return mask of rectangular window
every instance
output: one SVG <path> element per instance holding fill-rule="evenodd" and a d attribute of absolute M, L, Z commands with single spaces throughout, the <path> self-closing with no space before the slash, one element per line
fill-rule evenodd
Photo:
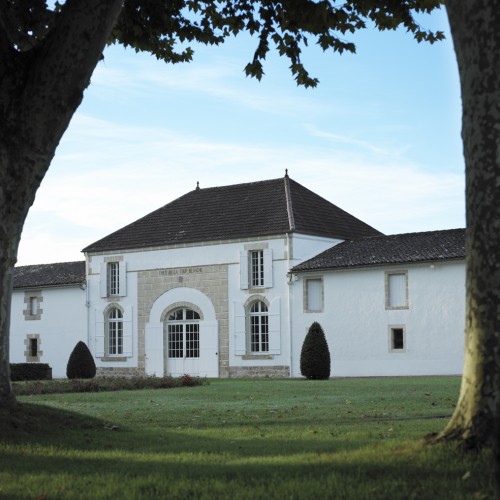
<path fill-rule="evenodd" d="M 405 330 L 404 326 L 392 326 L 389 328 L 390 336 L 390 352 L 404 352 L 406 348 L 405 337 Z"/>
<path fill-rule="evenodd" d="M 186 324 L 186 358 L 200 358 L 199 333 L 199 324 L 193 323 L 195 324 Z"/>
<path fill-rule="evenodd" d="M 267 244 L 263 244 L 260 249 L 256 244 L 245 245 L 245 250 L 240 252 L 240 288 L 245 290 L 253 288 L 273 288 L 273 256 L 272 249 L 267 248 Z"/>
<path fill-rule="evenodd" d="M 30 321 L 37 320 L 41 320 L 43 312 L 42 306 L 43 300 L 42 289 L 36 292 L 32 291 L 26 291 L 24 294 L 24 301 L 25 307 L 23 311 L 23 315 L 25 320 Z"/>
<path fill-rule="evenodd" d="M 108 296 L 115 296 L 119 295 L 120 290 L 119 285 L 119 262 L 109 262 L 107 265 L 107 288 Z"/>
<path fill-rule="evenodd" d="M 269 339 L 268 316 L 263 314 L 259 316 L 251 316 L 250 319 L 251 336 L 250 341 L 251 345 L 250 346 L 252 353 L 267 352 L 269 351 Z"/>
<path fill-rule="evenodd" d="M 108 351 L 109 355 L 119 355 L 123 354 L 123 325 L 122 321 L 110 321 L 109 326 L 109 347 Z"/>
<path fill-rule="evenodd" d="M 315 279 L 306 279 L 305 282 L 306 305 L 305 310 L 309 312 L 321 312 L 323 309 L 323 281 L 321 278 Z"/>
<path fill-rule="evenodd" d="M 38 311 L 38 302 L 37 297 L 31 297 L 30 296 L 29 301 L 30 314 L 33 316 L 37 315 Z"/>
<path fill-rule="evenodd" d="M 173 324 L 168 326 L 168 354 L 169 358 L 184 358 L 183 328 L 183 324 Z"/>
<path fill-rule="evenodd" d="M 36 338 L 30 338 L 29 341 L 29 356 L 32 357 L 37 357 L 38 355 L 38 339 Z"/>
<path fill-rule="evenodd" d="M 100 296 L 104 298 L 109 297 L 127 296 L 127 275 L 126 262 L 120 257 L 112 257 L 109 261 L 101 262 L 100 265 Z"/>
<path fill-rule="evenodd" d="M 406 272 L 399 273 L 386 273 L 386 308 L 391 309 L 401 309 L 408 308 L 408 297 L 407 274 Z"/>
<path fill-rule="evenodd" d="M 251 287 L 264 287 L 264 254 L 263 250 L 250 251 L 250 265 Z"/>

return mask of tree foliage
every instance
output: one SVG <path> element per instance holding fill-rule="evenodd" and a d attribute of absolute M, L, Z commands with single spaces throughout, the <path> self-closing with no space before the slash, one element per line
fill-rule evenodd
<path fill-rule="evenodd" d="M 66 373 L 69 379 L 87 379 L 94 378 L 96 374 L 96 366 L 92 355 L 89 349 L 85 343 L 80 340 L 76 345 L 71 354 L 68 361 Z"/>
<path fill-rule="evenodd" d="M 308 379 L 317 380 L 325 380 L 329 378 L 331 369 L 331 359 L 327 341 L 323 330 L 321 326 L 318 322 L 314 322 L 309 329 L 304 340 L 301 352 L 300 361 L 300 366 L 301 374 Z"/>
<path fill-rule="evenodd" d="M 245 67 L 246 75 L 261 79 L 264 74 L 264 62 L 269 51 L 275 50 L 290 61 L 290 69 L 297 83 L 308 87 L 317 85 L 318 79 L 311 77 L 301 61 L 302 50 L 312 42 L 318 44 L 324 51 L 331 50 L 339 53 L 356 51 L 355 43 L 347 38 L 358 30 L 373 26 L 380 30 L 394 30 L 402 26 L 418 40 L 432 43 L 443 38 L 441 30 L 434 32 L 421 27 L 416 18 L 416 14 L 429 13 L 441 5 L 442 0 L 408 0 L 404 1 L 348 0 L 341 2 L 333 0 L 263 0 L 259 1 L 235 0 L 126 0 L 116 23 L 109 37 L 109 43 L 118 43 L 136 50 L 149 52 L 159 59 L 173 63 L 192 61 L 194 50 L 189 44 L 196 42 L 213 45 L 223 43 L 226 38 L 246 32 L 257 37 L 256 48 L 252 59 Z M 56 3 L 54 8 L 48 8 L 46 0 L 3 0 L 0 21 L 11 46 L 20 51 L 28 51 L 40 45 L 44 39 L 57 24 L 58 18 L 72 0 Z"/>

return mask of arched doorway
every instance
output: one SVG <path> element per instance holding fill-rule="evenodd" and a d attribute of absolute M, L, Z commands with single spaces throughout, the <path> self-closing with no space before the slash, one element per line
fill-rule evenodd
<path fill-rule="evenodd" d="M 170 375 L 185 374 L 183 373 L 196 374 L 200 373 L 200 362 L 204 363 L 200 358 L 200 314 L 196 311 L 186 307 L 176 309 L 169 313 L 166 322 L 166 349 L 167 361 L 166 359 L 167 370 Z"/>
<path fill-rule="evenodd" d="M 156 299 L 151 308 L 148 321 L 145 326 L 145 368 L 148 375 L 164 375 L 179 376 L 186 374 L 203 377 L 219 377 L 219 353 L 218 324 L 215 315 L 215 310 L 209 298 L 198 290 L 185 287 L 179 287 L 166 292 Z"/>

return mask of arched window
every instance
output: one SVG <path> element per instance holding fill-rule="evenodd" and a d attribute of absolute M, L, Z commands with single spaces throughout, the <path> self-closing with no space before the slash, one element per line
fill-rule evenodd
<path fill-rule="evenodd" d="M 269 332 L 268 309 L 266 304 L 260 300 L 255 302 L 251 305 L 249 313 L 250 325 L 250 350 L 252 353 L 269 352 Z"/>
<path fill-rule="evenodd" d="M 168 345 L 168 354 L 169 358 L 200 358 L 199 324 L 200 316 L 195 310 L 187 308 L 180 308 L 171 312 L 167 319 Z"/>
<path fill-rule="evenodd" d="M 107 350 L 109 355 L 123 355 L 123 315 L 120 309 L 116 308 L 112 308 L 109 312 L 108 317 L 108 329 Z"/>

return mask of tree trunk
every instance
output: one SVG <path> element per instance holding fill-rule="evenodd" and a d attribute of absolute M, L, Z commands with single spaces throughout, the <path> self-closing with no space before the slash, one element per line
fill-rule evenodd
<path fill-rule="evenodd" d="M 16 33 L 16 26 L 9 25 L 8 11 L 0 11 L 0 129 L 0 381 L 0 407 L 10 407 L 16 404 L 10 381 L 9 356 L 9 331 L 13 268 L 17 259 L 17 252 L 23 225 L 38 188 L 51 162 L 58 144 L 80 102 L 122 7 L 122 0 L 67 0 L 47 35 L 34 47 L 24 52 L 9 39 L 6 33 Z"/>
<path fill-rule="evenodd" d="M 462 134 L 466 167 L 467 275 L 466 329 L 464 370 L 460 395 L 453 417 L 438 438 L 457 440 L 469 448 L 478 448 L 484 445 L 494 446 L 498 457 L 499 449 L 498 445 L 500 410 L 500 28 L 500 10 L 498 0 L 447 0 L 446 5 L 460 75 L 463 111 Z"/>

